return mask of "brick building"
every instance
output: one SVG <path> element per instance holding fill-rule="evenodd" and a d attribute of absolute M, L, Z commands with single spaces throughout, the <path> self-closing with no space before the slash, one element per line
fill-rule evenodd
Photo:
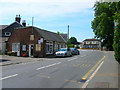
<path fill-rule="evenodd" d="M 11 36 L 14 31 L 14 29 L 24 27 L 26 26 L 26 23 L 24 19 L 21 25 L 20 21 L 21 23 L 21 19 L 20 15 L 16 15 L 15 20 L 15 22 L 14 22 L 9 25 L 0 25 L 0 35 L 1 39 L 0 42 L 0 54 L 5 53 L 5 52 L 7 49 L 7 47 L 6 47 L 8 43 L 7 44 L 9 37 L 11 37 Z"/>
<path fill-rule="evenodd" d="M 61 48 L 65 48 L 66 46 L 67 41 L 66 40 L 67 37 L 61 37 L 64 36 L 53 32 L 47 31 L 36 27 L 30 26 L 28 27 L 24 27 L 15 29 L 8 41 L 8 51 L 10 51 L 16 55 L 18 56 L 22 56 L 37 57 L 43 57 L 47 55 L 53 54 Z"/>
<path fill-rule="evenodd" d="M 100 49 L 101 47 L 101 41 L 97 39 L 85 39 L 82 44 L 83 44 L 82 48 L 91 49 Z"/>

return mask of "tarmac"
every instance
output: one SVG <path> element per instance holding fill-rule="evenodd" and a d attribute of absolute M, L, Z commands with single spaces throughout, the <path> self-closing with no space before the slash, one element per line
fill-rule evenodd
<path fill-rule="evenodd" d="M 114 88 L 116 90 L 120 90 L 119 87 L 120 89 L 120 82 L 119 84 L 120 78 L 120 64 L 118 64 L 118 63 L 114 58 L 114 52 L 104 51 L 107 57 L 106 57 L 102 66 L 95 75 L 89 83 L 86 88 L 109 88 L 113 89 Z M 38 58 L 22 57 L 11 56 L 3 55 L 5 56 L 0 55 L 0 66 L 4 66 L 16 64 L 25 63 L 36 62 L 44 60 L 49 60 L 52 58 L 47 57 L 49 58 Z"/>

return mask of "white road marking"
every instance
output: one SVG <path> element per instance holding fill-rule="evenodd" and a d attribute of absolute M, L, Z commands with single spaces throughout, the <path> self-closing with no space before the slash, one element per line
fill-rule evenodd
<path fill-rule="evenodd" d="M 7 79 L 13 77 L 17 76 L 19 74 L 14 74 L 16 75 L 13 75 L 1 78 L 0 79 L 1 80 Z"/>
<path fill-rule="evenodd" d="M 73 58 L 67 61 L 71 61 L 77 59 L 78 59 L 78 57 L 74 57 L 76 58 Z"/>
<path fill-rule="evenodd" d="M 86 88 L 90 80 L 92 80 L 92 79 L 98 71 L 104 62 L 103 60 L 101 63 L 91 76 L 82 87 L 82 88 Z"/>
<path fill-rule="evenodd" d="M 38 70 L 43 69 L 49 67 L 56 65 L 61 63 L 62 62 L 57 62 L 59 63 L 55 63 L 47 66 L 45 66 L 35 69 Z"/>
<path fill-rule="evenodd" d="M 88 56 L 86 55 L 82 55 L 84 56 L 80 56 L 83 57 Z"/>

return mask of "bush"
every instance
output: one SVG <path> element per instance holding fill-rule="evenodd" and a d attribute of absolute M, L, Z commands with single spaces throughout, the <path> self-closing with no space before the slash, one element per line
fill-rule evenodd
<path fill-rule="evenodd" d="M 13 54 L 11 53 L 13 52 L 9 51 L 8 50 L 7 55 L 11 56 Z"/>
<path fill-rule="evenodd" d="M 115 30 L 114 33 L 114 37 L 113 41 L 114 39 L 113 47 L 115 54 L 116 55 L 114 55 L 116 60 L 120 63 L 120 23 Z"/>
<path fill-rule="evenodd" d="M 70 48 L 74 48 L 74 44 L 70 44 L 69 47 Z"/>

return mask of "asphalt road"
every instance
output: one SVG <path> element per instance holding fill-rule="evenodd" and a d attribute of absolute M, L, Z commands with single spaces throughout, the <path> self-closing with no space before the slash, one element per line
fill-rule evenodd
<path fill-rule="evenodd" d="M 96 68 L 98 67 L 94 67 L 99 61 L 104 58 L 104 53 L 100 51 L 92 50 L 88 50 L 90 51 L 81 51 L 81 53 L 80 55 L 76 55 L 72 57 L 60 58 L 51 58 L 48 60 L 37 62 L 36 62 L 21 64 L 6 66 L 5 65 L 2 69 L 2 77 L 0 80 L 2 80 L 2 88 L 82 88 L 82 87 L 85 82 L 81 82 L 81 79 L 87 74 L 86 78 L 87 80 L 90 76 L 92 72 L 88 73 L 91 69 L 92 67 Z"/>

